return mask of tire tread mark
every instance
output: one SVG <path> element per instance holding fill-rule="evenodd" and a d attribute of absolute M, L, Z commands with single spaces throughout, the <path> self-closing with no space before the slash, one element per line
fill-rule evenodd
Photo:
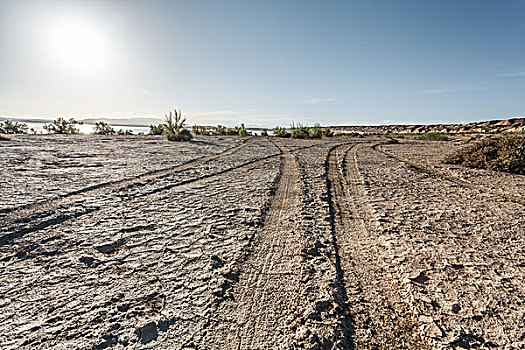
<path fill-rule="evenodd" d="M 348 310 L 348 317 L 345 321 L 351 326 L 352 333 L 348 334 L 351 348 L 371 348 L 402 345 L 404 346 L 417 344 L 423 349 L 426 344 L 424 335 L 420 333 L 412 311 L 406 301 L 393 305 L 385 293 L 391 293 L 374 283 L 376 277 L 374 269 L 370 267 L 369 254 L 366 245 L 373 233 L 370 217 L 363 209 L 366 205 L 366 200 L 360 193 L 358 186 L 365 183 L 358 172 L 356 151 L 360 145 L 352 144 L 345 154 L 352 152 L 353 158 L 352 163 L 349 168 L 345 158 L 340 159 L 339 152 L 345 144 L 337 146 L 330 150 L 327 161 L 327 170 L 331 207 L 333 211 L 334 226 L 334 242 L 340 255 L 341 275 L 344 286 Z M 376 334 L 372 337 L 363 336 L 370 329 Z"/>
<path fill-rule="evenodd" d="M 150 171 L 137 175 L 123 179 L 99 183 L 80 189 L 59 195 L 56 197 L 11 208 L 6 208 L 2 210 L 2 214 L 8 214 L 5 221 L 9 222 L 9 213 L 25 211 L 33 212 L 46 206 L 58 205 L 62 202 L 67 200 L 74 201 L 80 195 L 99 190 L 107 190 L 108 193 L 115 192 L 130 187 L 143 185 L 147 183 L 170 175 L 175 174 L 210 161 L 233 153 L 241 149 L 253 141 L 253 137 L 246 140 L 241 144 L 227 149 L 217 154 L 202 157 L 174 166 Z"/>

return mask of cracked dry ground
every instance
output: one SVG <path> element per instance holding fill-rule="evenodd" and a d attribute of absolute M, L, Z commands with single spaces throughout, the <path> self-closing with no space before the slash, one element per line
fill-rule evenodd
<path fill-rule="evenodd" d="M 525 177 L 446 166 L 439 162 L 443 155 L 461 147 L 461 142 L 425 142 L 406 139 L 401 144 L 385 145 L 377 138 L 301 140 L 257 138 L 201 138 L 191 143 L 170 143 L 155 137 L 50 136 L 21 136 L 0 144 L 1 190 L 0 215 L 0 342 L 2 349 L 248 349 L 491 348 L 514 349 L 525 348 L 524 237 Z"/>

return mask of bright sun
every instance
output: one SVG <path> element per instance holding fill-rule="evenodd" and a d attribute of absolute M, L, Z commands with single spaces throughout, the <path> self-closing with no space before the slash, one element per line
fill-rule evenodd
<path fill-rule="evenodd" d="M 58 62 L 62 68 L 66 68 L 73 73 L 80 74 L 85 73 L 89 74 L 102 71 L 109 65 L 111 58 L 111 49 L 107 37 L 101 29 L 91 24 L 81 20 L 69 20 L 54 22 L 50 27 L 46 37 L 47 44 L 53 56 Z"/>

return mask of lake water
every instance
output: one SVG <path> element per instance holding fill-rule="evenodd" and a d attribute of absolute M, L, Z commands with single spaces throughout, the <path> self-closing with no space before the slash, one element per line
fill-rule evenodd
<path fill-rule="evenodd" d="M 149 131 L 149 126 L 146 127 L 142 126 L 122 126 L 110 125 L 117 131 L 121 129 L 124 130 L 132 130 L 135 135 L 142 132 L 146 135 Z M 49 123 L 35 122 L 22 122 L 27 125 L 29 130 L 32 129 L 39 133 L 48 133 L 43 129 L 44 125 Z M 80 133 L 87 134 L 93 133 L 94 124 L 89 124 L 85 123 L 80 125 L 77 124 L 75 127 L 79 129 Z"/>

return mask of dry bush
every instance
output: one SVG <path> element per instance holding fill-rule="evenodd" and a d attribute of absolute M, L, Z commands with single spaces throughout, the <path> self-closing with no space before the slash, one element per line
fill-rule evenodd
<path fill-rule="evenodd" d="M 460 165 L 466 167 L 493 170 L 525 175 L 525 137 L 505 135 L 499 137 L 486 139 L 472 145 L 446 157 L 444 163 Z"/>

